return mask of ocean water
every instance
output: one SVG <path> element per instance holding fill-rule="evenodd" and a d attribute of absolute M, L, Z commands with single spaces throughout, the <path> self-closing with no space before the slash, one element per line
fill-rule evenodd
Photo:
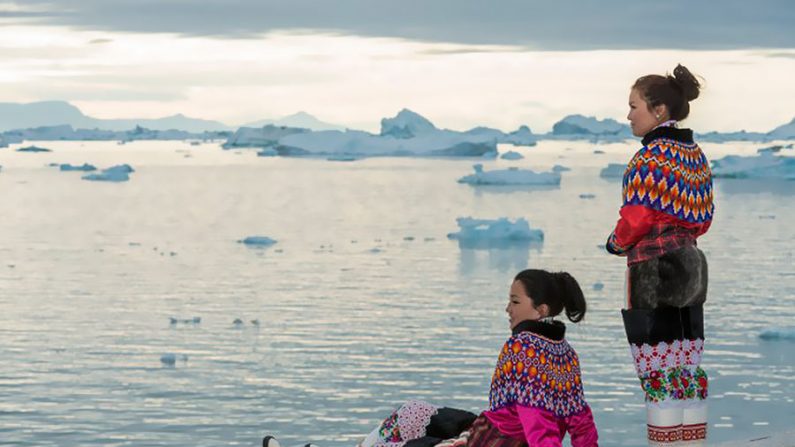
<path fill-rule="evenodd" d="M 288 446 L 311 441 L 324 446 L 352 446 L 404 400 L 416 398 L 478 412 L 487 405 L 489 380 L 500 348 L 510 331 L 504 309 L 512 276 L 526 267 L 568 270 L 580 281 L 590 307 L 584 323 L 568 325 L 568 337 L 582 359 L 585 389 L 604 445 L 645 446 L 645 411 L 621 324 L 624 262 L 600 248 L 618 217 L 620 181 L 599 178 L 599 170 L 610 162 L 627 162 L 636 145 L 557 141 L 520 149 L 524 160 L 380 158 L 341 162 L 318 159 L 256 157 L 253 150 L 223 151 L 215 142 L 192 146 L 182 142 L 36 142 L 54 152 L 33 154 L 0 149 L 0 235 L 0 446 L 256 446 L 270 432 Z M 791 428 L 795 405 L 795 340 L 762 340 L 757 335 L 766 328 L 795 326 L 795 272 L 793 268 L 795 182 L 716 180 L 716 217 L 710 232 L 699 241 L 710 262 L 710 290 L 706 310 L 707 343 L 703 365 L 710 376 L 709 438 L 713 441 L 744 439 Z M 463 216 L 524 218 L 546 234 L 543 244 L 505 249 L 470 249 L 446 238 Z M 557 163 L 569 167 L 559 188 L 472 187 L 455 182 L 480 161 L 488 168 L 511 166 L 547 169 Z M 128 162 L 136 169 L 128 183 L 95 183 L 45 165 L 54 162 L 105 166 Z M 752 143 L 704 144 L 708 157 L 754 152 L 760 145 Z M 235 241 L 251 235 L 269 236 L 279 243 L 266 249 L 249 248 Z M 160 362 L 164 354 L 175 354 L 173 366 Z M 201 317 L 199 324 L 180 320 Z"/>

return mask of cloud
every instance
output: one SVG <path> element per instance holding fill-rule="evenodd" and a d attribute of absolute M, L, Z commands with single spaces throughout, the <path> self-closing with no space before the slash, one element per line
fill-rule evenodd
<path fill-rule="evenodd" d="M 200 0 L 25 0 L 24 5 L 9 9 L 0 6 L 0 17 L 26 19 L 34 16 L 38 22 L 94 30 L 148 33 L 175 33 L 183 35 L 235 38 L 254 38 L 275 31 L 327 32 L 370 37 L 391 37 L 431 42 L 444 42 L 471 45 L 508 45 L 545 50 L 631 49 L 694 49 L 795 48 L 795 34 L 791 30 L 795 15 L 791 0 L 725 0 L 719 3 L 672 0 L 651 3 L 632 0 L 574 0 L 559 2 L 520 0 L 485 2 L 478 0 L 405 0 L 400 2 L 377 0 Z"/>

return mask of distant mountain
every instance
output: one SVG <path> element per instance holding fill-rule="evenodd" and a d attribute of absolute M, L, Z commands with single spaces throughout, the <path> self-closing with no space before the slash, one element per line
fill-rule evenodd
<path fill-rule="evenodd" d="M 86 116 L 76 107 L 64 101 L 45 101 L 25 104 L 13 103 L 0 103 L 0 132 L 10 130 L 69 125 L 76 129 L 97 129 L 119 131 L 130 130 L 139 126 L 153 130 L 170 130 L 175 129 L 192 132 L 232 130 L 232 128 L 220 122 L 187 117 L 181 114 L 155 119 L 99 119 Z"/>
<path fill-rule="evenodd" d="M 345 130 L 346 127 L 324 122 L 305 112 L 297 112 L 297 113 L 278 119 L 269 119 L 261 120 L 245 124 L 241 127 L 259 128 L 269 125 L 288 127 L 309 129 L 314 131 L 329 130 Z"/>

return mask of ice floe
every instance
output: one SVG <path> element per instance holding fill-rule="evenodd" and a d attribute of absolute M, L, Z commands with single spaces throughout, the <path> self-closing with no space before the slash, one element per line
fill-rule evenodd
<path fill-rule="evenodd" d="M 86 163 L 82 165 L 61 164 L 57 164 L 60 171 L 78 171 L 89 172 L 97 170 L 96 166 Z"/>
<path fill-rule="evenodd" d="M 461 178 L 457 182 L 475 185 L 560 185 L 561 175 L 557 172 L 544 172 L 538 173 L 528 169 L 520 169 L 516 167 L 512 167 L 505 169 L 487 171 L 483 171 L 483 164 L 477 164 L 473 165 L 475 173 Z"/>
<path fill-rule="evenodd" d="M 517 160 L 522 159 L 525 157 L 523 155 L 515 151 L 509 151 L 505 153 L 503 153 L 500 157 L 500 158 L 508 160 Z"/>
<path fill-rule="evenodd" d="M 266 236 L 249 236 L 245 238 L 237 241 L 237 242 L 248 246 L 259 247 L 267 247 L 273 245 L 277 243 L 277 241 Z"/>
<path fill-rule="evenodd" d="M 487 219 L 477 219 L 469 217 L 461 217 L 456 219 L 460 231 L 446 235 L 449 239 L 470 242 L 487 242 L 514 241 L 543 241 L 544 237 L 543 231 L 539 229 L 531 229 L 527 220 L 523 218 L 519 218 L 512 222 L 506 217 L 491 220 Z"/>
<path fill-rule="evenodd" d="M 135 171 L 129 164 L 123 164 L 121 165 L 116 165 L 105 169 L 100 172 L 96 173 L 87 174 L 81 177 L 82 179 L 90 181 L 120 182 L 129 181 L 129 174 Z"/>
<path fill-rule="evenodd" d="M 627 164 L 614 163 L 610 163 L 600 171 L 600 177 L 605 178 L 622 178 L 627 168 Z"/>
<path fill-rule="evenodd" d="M 783 179 L 790 180 L 795 179 L 795 157 L 780 156 L 771 151 L 766 151 L 754 156 L 747 156 L 729 155 L 717 160 L 713 160 L 712 165 L 712 172 L 714 177 L 719 178 L 750 178 Z"/>
<path fill-rule="evenodd" d="M 759 338 L 766 340 L 795 340 L 795 327 L 777 327 L 764 330 L 759 334 Z"/>

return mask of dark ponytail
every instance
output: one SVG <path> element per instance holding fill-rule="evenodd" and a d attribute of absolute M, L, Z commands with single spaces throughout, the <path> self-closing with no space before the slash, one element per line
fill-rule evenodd
<path fill-rule="evenodd" d="M 698 98 L 702 85 L 697 79 L 685 66 L 678 64 L 671 75 L 664 76 L 653 74 L 638 78 L 632 88 L 638 91 L 651 109 L 664 104 L 667 108 L 671 119 L 681 121 L 688 117 L 690 109 L 689 102 Z"/>
<path fill-rule="evenodd" d="M 586 304 L 583 292 L 577 281 L 567 272 L 560 272 L 554 274 L 558 283 L 559 287 L 562 292 L 561 296 L 565 309 L 565 313 L 569 320 L 575 323 L 579 322 L 584 318 L 586 311 Z"/>
<path fill-rule="evenodd" d="M 556 316 L 565 310 L 566 315 L 570 321 L 577 323 L 584 318 L 586 311 L 586 302 L 582 291 L 576 280 L 567 272 L 552 273 L 544 270 L 528 269 L 517 274 L 514 280 L 521 282 L 527 295 L 532 299 L 535 306 L 537 307 L 543 304 L 547 305 L 549 309 L 549 316 Z"/>

